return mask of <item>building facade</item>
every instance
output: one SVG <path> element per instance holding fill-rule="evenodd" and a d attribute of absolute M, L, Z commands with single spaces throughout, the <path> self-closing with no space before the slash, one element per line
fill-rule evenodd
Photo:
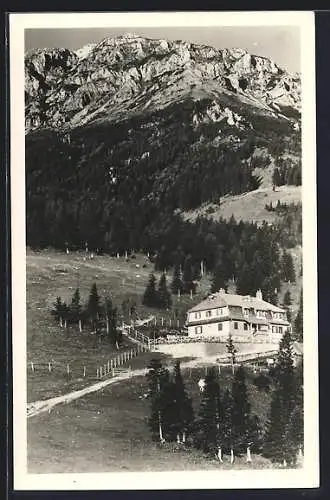
<path fill-rule="evenodd" d="M 258 290 L 255 297 L 227 293 L 222 288 L 219 292 L 211 295 L 206 299 L 192 308 L 187 313 L 187 317 L 186 326 L 188 330 L 188 336 L 210 337 L 221 336 L 228 337 L 229 334 L 240 337 L 244 336 L 280 338 L 287 329 L 291 329 L 291 325 L 287 320 L 286 311 L 263 300 L 261 291 Z"/>

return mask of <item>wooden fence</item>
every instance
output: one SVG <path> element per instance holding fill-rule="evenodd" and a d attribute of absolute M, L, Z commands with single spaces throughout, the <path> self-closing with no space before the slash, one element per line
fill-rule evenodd
<path fill-rule="evenodd" d="M 28 371 L 33 372 L 41 371 L 44 373 L 51 373 L 53 372 L 60 373 L 68 377 L 72 376 L 85 378 L 85 377 L 101 379 L 109 375 L 117 374 L 119 369 L 125 365 L 131 360 L 136 357 L 141 353 L 149 350 L 146 346 L 139 343 L 136 347 L 117 354 L 108 359 L 107 362 L 95 368 L 74 362 L 68 363 L 58 363 L 53 360 L 48 362 L 39 362 L 29 361 L 27 364 Z"/>

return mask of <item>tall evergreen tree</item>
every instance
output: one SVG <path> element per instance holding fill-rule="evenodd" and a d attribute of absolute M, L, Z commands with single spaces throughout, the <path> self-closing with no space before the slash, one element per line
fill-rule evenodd
<path fill-rule="evenodd" d="M 296 279 L 295 270 L 293 261 L 291 253 L 285 251 L 283 254 L 281 262 L 282 273 L 282 277 L 284 281 L 294 283 Z"/>
<path fill-rule="evenodd" d="M 274 372 L 276 385 L 271 402 L 270 419 L 267 425 L 264 446 L 264 455 L 273 461 L 285 464 L 292 463 L 292 459 L 293 449 L 291 445 L 292 441 L 289 435 L 290 424 L 294 408 L 296 403 L 297 389 L 294 372 L 292 346 L 290 333 L 287 331 L 283 336 L 280 343 L 278 358 Z"/>
<path fill-rule="evenodd" d="M 162 273 L 162 274 L 159 281 L 158 290 L 158 294 L 157 292 L 158 298 L 158 306 L 164 309 L 169 309 L 171 306 L 171 295 L 167 287 L 166 277 L 165 273 Z"/>
<path fill-rule="evenodd" d="M 296 340 L 301 341 L 303 340 L 303 291 L 301 288 L 299 307 L 295 320 L 294 325 L 294 335 Z"/>
<path fill-rule="evenodd" d="M 236 361 L 236 356 L 237 350 L 233 342 L 231 333 L 230 335 L 229 333 L 226 345 L 227 353 L 230 355 L 232 367 L 232 372 L 234 375 L 234 368 Z"/>
<path fill-rule="evenodd" d="M 183 269 L 183 280 L 184 292 L 189 294 L 192 290 L 194 293 L 194 287 L 192 269 L 192 260 L 190 255 L 188 255 L 185 260 L 184 262 Z"/>
<path fill-rule="evenodd" d="M 175 264 L 173 272 L 173 278 L 171 283 L 171 287 L 172 293 L 177 295 L 180 296 L 183 291 L 183 283 L 181 277 L 180 265 L 179 264 Z"/>
<path fill-rule="evenodd" d="M 61 297 L 58 296 L 53 306 L 51 313 L 57 321 L 59 321 L 60 326 L 62 327 L 63 325 L 64 316 L 65 314 L 64 305 L 62 302 L 62 301 Z"/>
<path fill-rule="evenodd" d="M 252 427 L 250 402 L 249 404 L 246 383 L 246 377 L 244 368 L 242 365 L 237 368 L 233 381 L 232 386 L 232 423 L 233 441 L 234 451 L 239 454 L 243 452 L 243 450 L 247 450 L 247 454 L 252 443 L 250 442 Z"/>
<path fill-rule="evenodd" d="M 191 429 L 194 417 L 191 399 L 188 396 L 184 384 L 181 372 L 180 363 L 178 360 L 175 365 L 174 375 L 173 396 L 174 401 L 173 410 L 173 428 L 176 434 L 178 443 L 186 441 L 187 434 Z"/>
<path fill-rule="evenodd" d="M 106 296 L 103 307 L 105 320 L 107 336 L 112 344 L 116 346 L 118 350 L 119 345 L 118 345 L 120 338 L 117 331 L 117 311 L 116 307 L 114 307 L 110 296 Z"/>
<path fill-rule="evenodd" d="M 171 396 L 171 390 L 173 387 L 171 383 L 168 370 L 162 366 L 160 359 L 152 359 L 148 367 L 148 372 L 146 376 L 148 381 L 150 405 L 150 416 L 148 420 L 148 424 L 152 434 L 153 439 L 162 443 L 164 442 L 166 437 L 170 435 L 173 430 L 172 427 L 171 422 L 169 422 L 170 413 L 172 413 L 168 410 L 173 408 L 173 400 Z"/>
<path fill-rule="evenodd" d="M 98 330 L 97 329 L 101 307 L 100 306 L 100 298 L 97 290 L 97 286 L 96 283 L 93 283 L 90 292 L 87 305 L 87 316 L 91 324 L 94 331 Z"/>
<path fill-rule="evenodd" d="M 219 385 L 215 373 L 215 369 L 210 369 L 205 379 L 205 386 L 202 395 L 202 399 L 198 417 L 195 428 L 195 443 L 197 447 L 201 449 L 206 453 L 214 454 L 218 455 L 220 444 L 221 435 L 220 435 L 222 411 Z"/>
<path fill-rule="evenodd" d="M 222 264 L 218 264 L 215 269 L 214 274 L 213 272 L 213 277 L 211 285 L 211 293 L 215 293 L 219 291 L 220 289 L 224 289 L 227 290 L 227 287 L 226 282 L 224 276 L 223 268 Z"/>
<path fill-rule="evenodd" d="M 149 307 L 157 307 L 158 303 L 158 295 L 156 289 L 156 279 L 153 273 L 151 273 L 149 279 L 147 286 L 144 293 L 143 300 L 143 304 Z"/>
<path fill-rule="evenodd" d="M 290 290 L 287 290 L 285 293 L 283 300 L 283 305 L 286 307 L 288 307 L 292 305 L 292 300 Z"/>
<path fill-rule="evenodd" d="M 70 321 L 73 323 L 78 323 L 79 325 L 80 331 L 81 329 L 82 309 L 81 303 L 80 292 L 79 288 L 76 288 L 76 289 L 73 295 L 69 309 Z"/>
<path fill-rule="evenodd" d="M 226 389 L 222 401 L 222 412 L 221 431 L 221 435 L 223 448 L 225 453 L 230 453 L 230 458 L 232 464 L 234 460 L 234 444 L 233 421 L 233 401 L 231 391 L 228 389 Z"/>

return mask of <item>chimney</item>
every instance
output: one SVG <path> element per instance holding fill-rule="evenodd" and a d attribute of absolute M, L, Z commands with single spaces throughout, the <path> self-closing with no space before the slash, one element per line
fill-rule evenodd
<path fill-rule="evenodd" d="M 218 293 L 221 294 L 225 294 L 226 292 L 224 288 L 220 288 Z"/>
<path fill-rule="evenodd" d="M 260 300 L 262 300 L 262 293 L 260 289 L 258 289 L 256 293 L 256 298 Z"/>

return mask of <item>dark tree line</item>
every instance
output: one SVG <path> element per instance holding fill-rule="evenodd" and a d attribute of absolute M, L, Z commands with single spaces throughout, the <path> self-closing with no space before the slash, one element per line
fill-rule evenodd
<path fill-rule="evenodd" d="M 277 165 L 273 171 L 272 180 L 274 186 L 291 185 L 299 186 L 302 182 L 301 163 L 293 164 L 289 162 L 282 159 L 277 159 Z"/>
<path fill-rule="evenodd" d="M 222 463 L 224 454 L 229 455 L 232 464 L 237 456 L 245 455 L 248 462 L 252 461 L 251 453 L 260 453 L 275 463 L 287 466 L 296 466 L 298 458 L 303 452 L 303 393 L 302 366 L 294 368 L 293 361 L 292 344 L 290 334 L 286 332 L 280 344 L 278 359 L 269 376 L 262 374 L 258 375 L 255 382 L 259 390 L 270 390 L 271 380 L 273 385 L 269 420 L 263 426 L 257 415 L 252 413 L 250 399 L 244 366 L 239 366 L 233 374 L 231 386 L 223 390 L 214 368 L 210 369 L 205 379 L 205 384 L 198 412 L 194 415 L 191 401 L 185 389 L 179 362 L 176 365 L 173 379 L 167 369 L 162 366 L 160 360 L 152 360 L 147 376 L 149 387 L 150 409 L 149 426 L 154 440 L 161 442 L 174 441 L 196 447 L 212 457 L 216 457 Z"/>
<path fill-rule="evenodd" d="M 51 313 L 59 323 L 61 327 L 67 327 L 67 325 L 77 325 L 81 333 L 84 327 L 90 328 L 96 334 L 106 336 L 116 347 L 121 341 L 121 336 L 117 329 L 117 309 L 114 305 L 110 296 L 106 296 L 103 301 L 98 293 L 96 284 L 94 283 L 91 288 L 87 303 L 82 305 L 81 300 L 80 291 L 78 287 L 74 292 L 70 303 L 68 304 L 59 297 L 57 297 Z"/>
<path fill-rule="evenodd" d="M 193 116 L 203 113 L 213 101 L 206 99 L 198 102 L 187 100 L 179 105 L 175 104 L 145 117 L 136 117 L 119 123 L 77 128 L 70 133 L 70 141 L 60 134 L 47 130 L 31 133 L 26 138 L 26 169 L 27 243 L 34 247 L 51 246 L 62 249 L 66 239 L 72 247 L 81 247 L 82 242 L 88 240 L 91 249 L 102 248 L 108 252 L 124 251 L 128 248 L 142 249 L 151 246 L 157 252 L 161 248 L 155 241 L 161 221 L 178 209 L 187 209 L 198 207 L 202 202 L 218 201 L 221 196 L 245 192 L 257 188 L 260 180 L 252 173 L 257 159 L 251 160 L 256 147 L 270 147 L 275 133 L 283 147 L 289 148 L 295 135 L 287 124 L 268 118 L 251 115 L 244 118 L 253 123 L 254 129 L 240 130 L 223 122 L 200 123 L 197 127 L 193 127 Z M 224 140 L 214 145 L 213 140 L 227 132 L 238 138 L 240 142 L 232 143 Z"/>

